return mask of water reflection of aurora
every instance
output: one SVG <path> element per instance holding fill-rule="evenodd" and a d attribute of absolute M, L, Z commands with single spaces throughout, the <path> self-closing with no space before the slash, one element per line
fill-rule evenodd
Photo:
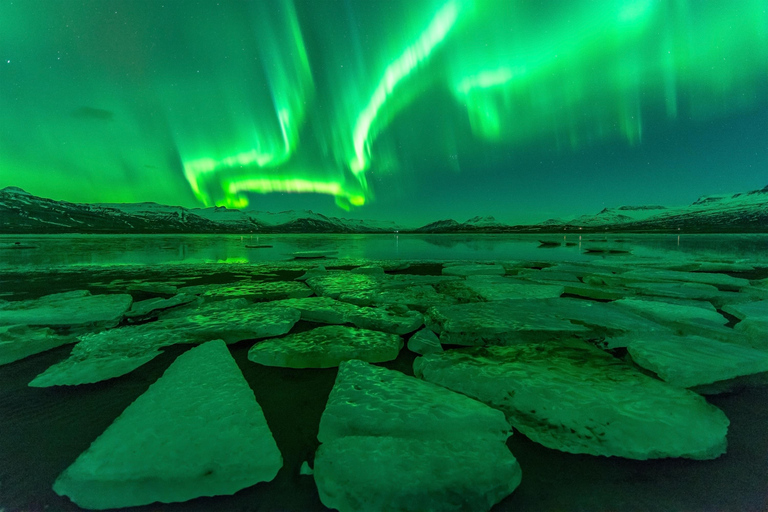
<path fill-rule="evenodd" d="M 254 193 L 292 192 L 330 194 L 343 209 L 364 205 L 374 197 L 372 176 L 419 171 L 421 155 L 395 141 L 389 130 L 394 121 L 410 115 L 415 103 L 461 113 L 455 127 L 422 125 L 414 133 L 425 145 L 452 154 L 456 139 L 471 137 L 477 147 L 505 145 L 515 149 L 542 143 L 565 151 L 613 139 L 639 145 L 644 131 L 680 119 L 705 119 L 751 109 L 764 102 L 768 64 L 768 23 L 763 0 L 568 0 L 545 2 L 497 0 L 389 0 L 385 2 L 289 0 L 202 3 L 101 0 L 78 2 L 51 0 L 45 11 L 26 3 L 0 5 L 0 48 L 7 49 L 0 76 L 0 177 L 44 172 L 50 186 L 68 189 L 73 174 L 96 187 L 115 187 L 108 200 L 135 200 L 150 187 L 160 200 L 192 195 L 203 205 L 247 206 Z"/>

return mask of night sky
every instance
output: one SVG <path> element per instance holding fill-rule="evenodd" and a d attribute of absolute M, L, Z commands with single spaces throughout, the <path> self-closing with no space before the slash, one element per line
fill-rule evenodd
<path fill-rule="evenodd" d="M 768 185 L 768 4 L 763 0 L 264 0 L 246 2 L 219 0 L 5 0 L 0 3 L 0 186 L 19 186 L 36 195 L 78 202 L 155 202 L 187 206 L 216 205 L 274 211 L 304 208 L 329 215 L 388 220 L 416 224 L 449 217 L 462 221 L 474 215 L 493 215 L 502 222 L 519 223 L 574 216 L 624 204 L 686 204 L 703 195 L 753 190 Z"/>

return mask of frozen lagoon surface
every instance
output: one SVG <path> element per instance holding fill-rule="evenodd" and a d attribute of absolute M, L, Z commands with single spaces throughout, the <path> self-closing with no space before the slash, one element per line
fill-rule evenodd
<path fill-rule="evenodd" d="M 245 248 L 257 241 L 237 236 L 90 236 L 2 237 L 1 242 L 23 241 L 38 248 L 0 251 L 0 501 L 0 510 L 80 510 L 79 506 L 54 492 L 53 483 L 106 431 L 114 432 L 124 412 L 156 383 L 178 357 L 208 339 L 222 339 L 261 410 L 284 462 L 274 479 L 212 497 L 193 497 L 208 477 L 235 460 L 208 467 L 202 454 L 216 448 L 216 433 L 196 428 L 188 443 L 201 449 L 200 468 L 173 485 L 193 489 L 190 501 L 130 507 L 138 511 L 281 510 L 326 510 L 325 504 L 346 510 L 407 509 L 408 503 L 435 510 L 461 509 L 451 490 L 464 488 L 472 510 L 768 511 L 768 387 L 768 235 L 581 235 L 567 235 L 568 246 L 552 235 L 263 235 L 257 240 L 273 248 Z M 321 332 L 352 331 L 365 347 L 364 330 L 402 339 L 388 357 L 371 356 Z M 249 359 L 249 351 L 261 342 L 279 357 L 282 338 L 291 351 L 301 350 L 305 368 L 267 366 Z M 29 382 L 63 361 L 73 371 L 94 376 L 90 384 L 32 387 Z M 348 352 L 392 373 L 375 372 L 337 380 L 337 367 L 324 368 Z M 343 441 L 324 439 L 321 476 L 300 471 L 306 460 L 312 468 L 323 437 L 321 422 L 333 418 Z M 133 474 L 136 466 L 118 467 L 104 454 L 92 463 L 109 474 Z M 393 483 L 374 503 L 362 503 L 378 477 Z M 402 469 L 409 469 L 408 496 L 391 496 Z M 438 470 L 453 459 L 471 467 L 466 476 Z M 306 251 L 329 253 L 328 259 L 294 260 L 290 254 Z M 516 460 L 523 473 L 502 478 L 497 468 Z M 153 488 L 143 489 L 151 501 L 175 501 Z M 173 422 L 172 418 L 135 418 L 136 425 Z M 260 321 L 279 317 L 281 328 L 270 332 Z M 141 432 L 122 447 L 142 446 Z M 354 404 L 382 416 L 359 416 Z M 481 408 L 487 412 L 490 429 L 481 426 Z M 207 412 L 206 396 L 191 401 Z M 333 402 L 343 390 L 355 399 Z M 474 406 L 461 405 L 465 395 L 476 401 Z M 169 392 L 154 400 L 176 400 Z M 430 344 L 418 343 L 429 332 Z"/>

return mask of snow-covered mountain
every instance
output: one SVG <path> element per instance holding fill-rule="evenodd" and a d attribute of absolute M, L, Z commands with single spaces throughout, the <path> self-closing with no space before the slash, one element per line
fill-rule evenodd
<path fill-rule="evenodd" d="M 276 213 L 243 211 L 219 207 L 190 209 L 178 206 L 168 206 L 150 202 L 142 203 L 121 203 L 81 204 L 36 197 L 14 186 L 0 190 L 0 233 L 257 233 L 309 233 L 313 232 L 336 233 L 366 233 L 391 232 L 400 228 L 393 223 L 344 219 L 326 216 L 309 211 L 291 211 Z"/>
<path fill-rule="evenodd" d="M 729 195 L 704 196 L 689 205 L 674 207 L 652 206 L 627 206 L 611 209 L 606 209 L 593 216 L 586 215 L 557 224 L 549 222 L 546 227 L 572 228 L 635 231 L 680 230 L 690 232 L 768 232 L 768 185 L 763 189 Z"/>
<path fill-rule="evenodd" d="M 768 232 L 768 186 L 762 189 L 743 193 L 702 197 L 690 205 L 677 207 L 651 206 L 626 206 L 605 209 L 594 215 L 584 215 L 568 221 L 551 219 L 535 225 L 505 225 L 490 217 L 474 217 L 462 223 L 452 219 L 436 221 L 416 229 L 406 229 L 392 222 L 359 220 L 331 217 L 309 211 L 288 211 L 276 213 L 228 209 L 223 207 L 191 209 L 154 203 L 126 203 L 80 204 L 37 197 L 13 186 L 0 190 L 0 233 L 292 233 L 385 233 L 409 231 L 425 233 L 454 233 L 557 232 L 573 229 L 589 231 L 639 231 L 732 232 Z"/>
<path fill-rule="evenodd" d="M 762 189 L 743 193 L 702 197 L 690 205 L 675 207 L 668 207 L 656 205 L 632 206 L 623 206 L 615 208 L 607 208 L 594 215 L 584 215 L 568 220 L 549 219 L 535 225 L 519 225 L 511 226 L 498 223 L 491 217 L 475 217 L 463 223 L 451 219 L 434 222 L 417 229 L 416 232 L 443 233 L 466 232 L 557 232 L 574 229 L 590 231 L 675 231 L 679 230 L 689 232 L 768 232 L 768 186 Z"/>
<path fill-rule="evenodd" d="M 508 230 L 510 226 L 500 223 L 492 216 L 477 216 L 460 223 L 452 219 L 438 221 L 428 224 L 417 229 L 414 231 L 421 232 L 470 232 L 474 231 L 478 232 L 487 231 Z"/>

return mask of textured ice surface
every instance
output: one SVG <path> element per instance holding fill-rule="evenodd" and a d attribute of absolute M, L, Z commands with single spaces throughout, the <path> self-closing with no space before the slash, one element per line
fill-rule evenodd
<path fill-rule="evenodd" d="M 518 306 L 517 315 L 525 315 L 528 311 L 533 312 L 543 310 L 555 316 L 592 327 L 600 327 L 611 330 L 615 330 L 624 332 L 637 330 L 645 332 L 670 332 L 670 330 L 656 322 L 645 318 L 631 311 L 618 307 L 613 303 L 605 303 L 569 298 L 561 298 L 539 301 L 528 301 Z"/>
<path fill-rule="evenodd" d="M 299 319 L 299 311 L 287 308 L 274 308 L 264 305 L 249 305 L 243 308 L 218 310 L 202 306 L 203 314 L 191 314 L 187 316 L 164 318 L 156 322 L 107 330 L 81 336 L 68 358 L 50 367 L 30 382 L 29 386 L 42 387 L 58 385 L 74 385 L 97 382 L 127 374 L 160 354 L 159 349 L 164 346 L 181 343 L 202 343 L 218 338 L 224 338 L 228 344 L 247 339 L 255 339 L 281 335 L 287 333 Z"/>
<path fill-rule="evenodd" d="M 143 505 L 155 502 L 180 502 L 203 496 L 230 494 L 259 482 L 272 480 L 282 466 L 282 459 L 259 405 L 224 343 L 216 340 L 192 349 L 178 357 L 159 380 L 129 406 L 55 481 L 54 491 L 67 497 L 84 509 L 103 509 Z"/>
<path fill-rule="evenodd" d="M 728 320 L 719 313 L 703 307 L 678 304 L 674 304 L 667 302 L 632 299 L 622 299 L 611 303 L 618 307 L 645 317 L 657 322 L 675 325 L 690 326 L 702 325 L 721 326 L 727 324 Z"/>
<path fill-rule="evenodd" d="M 640 336 L 628 345 L 628 350 L 634 362 L 655 373 L 666 382 L 679 387 L 691 388 L 754 375 L 756 381 L 757 374 L 768 372 L 768 352 L 696 336 Z M 720 390 L 726 390 L 727 386 L 721 386 Z"/>
<path fill-rule="evenodd" d="M 31 327 L 23 325 L 0 326 L 0 365 L 4 365 L 75 341 L 75 337 L 58 335 L 50 329 L 39 327 Z"/>
<path fill-rule="evenodd" d="M 542 302 L 542 307 L 537 309 L 521 308 L 527 301 L 495 301 L 432 307 L 425 316 L 427 327 L 439 334 L 441 343 L 446 344 L 472 345 L 496 344 L 501 345 L 519 343 L 528 339 L 530 334 L 542 334 L 551 335 L 561 333 L 575 333 L 587 331 L 586 327 L 574 324 L 549 312 Z"/>
<path fill-rule="evenodd" d="M 760 318 L 768 321 L 768 300 L 762 301 L 754 301 L 736 304 L 725 305 L 722 309 L 726 312 L 742 320 L 748 318 L 752 318 L 756 319 Z"/>
<path fill-rule="evenodd" d="M 309 286 L 317 295 L 334 298 L 338 298 L 341 294 L 353 291 L 360 292 L 371 290 L 377 290 L 381 287 L 380 280 L 373 276 L 362 274 L 355 274 L 347 272 L 341 272 L 333 271 L 321 276 L 311 277 L 305 281 Z"/>
<path fill-rule="evenodd" d="M 424 354 L 437 352 L 441 352 L 443 349 L 438 338 L 431 330 L 424 328 L 416 333 L 408 340 L 407 347 L 409 350 L 418 354 Z"/>
<path fill-rule="evenodd" d="M 166 299 L 160 298 L 153 298 L 133 303 L 129 311 L 126 312 L 126 317 L 133 318 L 139 318 L 148 316 L 153 313 L 190 303 L 199 299 L 195 295 L 189 294 L 178 294 Z"/>
<path fill-rule="evenodd" d="M 159 315 L 161 319 L 182 318 L 194 315 L 208 315 L 221 312 L 236 310 L 251 306 L 250 302 L 244 298 L 228 299 L 215 301 L 201 304 L 191 304 L 184 307 L 180 307 L 162 311 Z"/>
<path fill-rule="evenodd" d="M 399 336 L 382 332 L 336 325 L 330 325 L 307 331 L 288 335 L 282 338 L 273 338 L 256 343 L 250 350 L 247 356 L 250 360 L 263 365 L 296 368 L 326 368 L 338 366 L 341 362 L 353 359 L 359 359 L 370 362 L 381 362 L 395 359 L 403 346 L 403 340 Z"/>
<path fill-rule="evenodd" d="M 107 330 L 80 336 L 79 341 L 73 348 L 68 358 L 48 368 L 28 384 L 33 387 L 45 387 L 63 385 L 77 385 L 97 382 L 124 375 L 148 362 L 161 353 L 159 349 L 164 346 L 187 341 L 182 332 L 163 329 L 156 323 L 152 323 Z"/>
<path fill-rule="evenodd" d="M 337 378 L 321 420 L 318 438 L 322 443 L 315 456 L 314 475 L 324 505 L 344 512 L 360 510 L 487 510 L 516 488 L 521 479 L 520 467 L 504 443 L 511 432 L 503 414 L 467 397 L 403 374 L 357 361 L 341 363 Z"/>
<path fill-rule="evenodd" d="M 112 294 L 92 295 L 87 291 L 74 291 L 44 296 L 40 299 L 7 302 L 0 303 L 0 325 L 15 325 L 19 324 L 58 327 L 87 328 L 102 328 L 111 327 L 117 324 L 131 305 L 133 300 L 130 294 Z"/>
<path fill-rule="evenodd" d="M 253 281 L 251 282 L 239 282 L 228 285 L 221 286 L 217 286 L 203 293 L 202 297 L 208 300 L 228 299 L 241 297 L 256 301 L 265 301 L 292 298 L 308 297 L 313 294 L 312 290 L 308 288 L 305 284 L 295 281 Z"/>
<path fill-rule="evenodd" d="M 734 291 L 738 291 L 742 288 L 750 285 L 748 280 L 741 278 L 737 278 L 724 274 L 700 272 L 683 272 L 671 270 L 651 269 L 638 269 L 624 273 L 621 277 L 626 280 L 653 281 L 678 281 L 707 284 L 715 286 L 723 290 Z"/>
<path fill-rule="evenodd" d="M 414 285 L 406 288 L 385 289 L 381 291 L 351 292 L 340 294 L 339 300 L 358 305 L 381 306 L 403 305 L 415 311 L 425 312 L 431 306 L 455 304 L 457 300 L 453 297 L 439 293 L 430 285 Z"/>
<path fill-rule="evenodd" d="M 466 286 L 483 299 L 487 301 L 526 299 L 534 299 L 559 297 L 564 291 L 564 287 L 559 285 L 543 284 L 537 284 L 508 278 L 492 276 L 481 276 L 469 276 L 466 280 Z"/>
<path fill-rule="evenodd" d="M 301 314 L 301 319 L 307 321 L 330 324 L 339 324 L 350 323 L 358 327 L 396 334 L 405 334 L 416 330 L 423 325 L 423 317 L 420 313 L 403 308 L 371 307 L 362 307 L 325 297 L 310 297 L 301 299 L 289 299 L 271 303 L 275 306 L 292 308 L 298 310 Z"/>
<path fill-rule="evenodd" d="M 201 342 L 213 339 L 222 339 L 228 344 L 247 339 L 256 339 L 277 336 L 287 333 L 300 318 L 300 313 L 296 310 L 288 308 L 276 308 L 266 304 L 256 304 L 244 308 L 228 309 L 220 311 L 208 311 L 183 317 L 171 318 L 162 320 L 164 326 L 168 329 L 184 331 L 189 338 L 189 342 Z"/>
<path fill-rule="evenodd" d="M 756 318 L 747 318 L 736 324 L 734 328 L 737 332 L 744 335 L 750 345 L 754 347 L 768 350 L 768 318 L 758 317 Z"/>
<path fill-rule="evenodd" d="M 316 277 L 326 275 L 327 271 L 324 266 L 320 265 L 306 271 L 303 275 L 296 278 L 297 281 L 305 281 L 311 277 Z"/>
<path fill-rule="evenodd" d="M 446 351 L 417 358 L 413 364 L 416 375 L 482 401 L 505 412 L 512 425 L 531 439 L 548 447 L 568 452 L 643 459 L 670 457 L 714 459 L 725 452 L 728 420 L 722 412 L 691 391 L 677 388 L 641 373 L 604 352 L 584 344 L 543 343 L 496 347 L 479 347 Z"/>
<path fill-rule="evenodd" d="M 473 265 L 459 265 L 449 266 L 442 269 L 443 275 L 458 276 L 483 275 L 494 275 L 501 276 L 505 274 L 506 271 L 503 265 L 497 264 L 475 264 Z"/>

